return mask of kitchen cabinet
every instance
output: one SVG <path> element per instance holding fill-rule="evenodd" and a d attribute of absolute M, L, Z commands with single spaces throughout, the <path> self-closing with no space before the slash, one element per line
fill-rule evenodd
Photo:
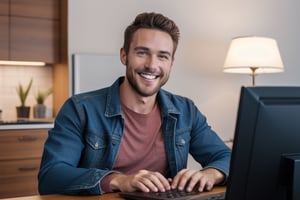
<path fill-rule="evenodd" d="M 8 18 L 9 10 L 9 5 L 8 0 L 0 0 L 0 58 L 4 57 L 5 58 L 9 56 L 7 49 L 9 48 L 9 43 L 7 38 L 9 38 L 9 32 L 8 28 L 9 24 L 9 16 Z"/>
<path fill-rule="evenodd" d="M 58 37 L 59 24 L 57 21 L 38 19 L 25 18 L 19 17 L 10 17 L 11 22 L 10 27 L 11 31 L 10 38 L 10 60 L 22 60 L 37 61 L 41 61 L 49 63 L 54 63 L 58 61 L 59 53 L 58 55 L 59 43 L 59 35 Z"/>
<path fill-rule="evenodd" d="M 22 129 L 4 130 L 0 130 L 0 198 L 34 195 L 38 194 L 38 184 L 37 177 L 40 165 L 41 158 L 45 141 L 48 135 L 48 131 L 47 127 L 42 129 Z"/>
<path fill-rule="evenodd" d="M 9 39 L 8 41 L 9 36 L 9 32 L 8 28 L 9 20 L 8 16 L 1 16 L 0 14 L 0 59 L 3 58 L 5 58 L 4 59 L 9 57 L 9 50 L 8 52 L 9 46 Z"/>
<path fill-rule="evenodd" d="M 0 0 L 0 15 L 8 15 L 9 11 L 8 13 L 9 9 L 9 0 Z"/>
<path fill-rule="evenodd" d="M 10 12 L 11 16 L 30 17 L 48 19 L 55 20 L 59 20 L 60 18 L 60 4 L 59 0 L 10 0 L 11 6 L 11 8 Z"/>
<path fill-rule="evenodd" d="M 29 61 L 42 61 L 48 63 L 58 63 L 60 54 L 60 14 L 61 9 L 59 0 L 8 0 L 8 11 L 6 12 L 4 8 L 1 8 L 3 16 L 0 13 L 0 35 L 2 39 L 0 41 L 0 59 L 4 60 Z M 6 17 L 5 13 L 8 13 Z"/>

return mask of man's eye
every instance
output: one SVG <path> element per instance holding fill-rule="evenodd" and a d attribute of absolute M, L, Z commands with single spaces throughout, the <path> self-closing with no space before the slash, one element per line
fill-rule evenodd
<path fill-rule="evenodd" d="M 142 56 L 147 54 L 147 52 L 143 51 L 137 51 L 137 55 Z"/>
<path fill-rule="evenodd" d="M 159 55 L 159 58 L 162 60 L 169 60 L 169 56 L 165 55 Z"/>

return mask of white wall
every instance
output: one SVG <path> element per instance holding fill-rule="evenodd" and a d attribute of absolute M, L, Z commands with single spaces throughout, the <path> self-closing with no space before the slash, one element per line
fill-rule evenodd
<path fill-rule="evenodd" d="M 294 0 L 165 0 L 69 0 L 69 53 L 85 53 L 118 54 L 123 41 L 123 32 L 126 26 L 133 21 L 134 17 L 140 12 L 149 11 L 160 12 L 174 20 L 181 30 L 181 37 L 171 78 L 165 88 L 175 93 L 190 97 L 207 117 L 209 122 L 222 138 L 226 140 L 233 137 L 239 93 L 242 85 L 251 85 L 251 76 L 239 74 L 226 74 L 222 72 L 222 67 L 231 38 L 244 35 L 251 35 L 272 37 L 277 40 L 285 67 L 285 73 L 260 75 L 256 79 L 256 85 L 300 85 L 300 12 L 300 0 Z"/>

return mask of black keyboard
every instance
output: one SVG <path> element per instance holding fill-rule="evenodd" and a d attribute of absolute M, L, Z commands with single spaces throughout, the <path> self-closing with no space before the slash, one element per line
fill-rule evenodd
<path fill-rule="evenodd" d="M 188 192 L 184 190 L 169 190 L 165 192 L 154 192 L 146 194 L 146 196 L 148 195 L 164 199 L 174 199 L 176 198 L 189 196 L 197 194 L 197 192 L 191 191 L 193 192 Z"/>
<path fill-rule="evenodd" d="M 169 199 L 176 200 L 224 200 L 225 198 L 225 192 L 212 193 L 202 192 L 202 193 L 194 191 L 190 192 L 184 191 L 186 190 L 181 191 L 177 190 L 168 190 L 170 191 L 162 192 L 147 192 L 149 193 L 141 192 L 120 192 L 119 195 L 124 198 L 126 199 L 135 200 L 171 200 Z"/>

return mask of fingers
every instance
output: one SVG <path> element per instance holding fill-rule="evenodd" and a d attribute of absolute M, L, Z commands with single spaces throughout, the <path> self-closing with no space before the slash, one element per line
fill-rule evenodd
<path fill-rule="evenodd" d="M 174 178 L 171 186 L 173 190 L 174 189 L 179 188 L 177 189 L 182 190 L 184 189 L 186 184 L 190 178 L 190 177 L 192 174 L 193 173 L 192 170 L 184 169 L 180 171 L 179 171 L 177 175 Z"/>
<path fill-rule="evenodd" d="M 174 178 L 174 179 L 172 183 L 172 187 L 173 189 L 177 188 L 180 190 L 184 190 L 184 189 L 190 192 L 191 191 L 192 191 L 196 184 L 203 182 L 202 175 L 198 170 L 193 170 L 183 169 L 185 170 L 181 170 Z"/>
<path fill-rule="evenodd" d="M 157 172 L 152 172 L 145 170 L 140 170 L 134 177 L 132 181 L 132 184 L 138 189 L 139 189 L 144 192 L 159 192 L 157 191 L 163 192 L 170 189 L 171 187 L 169 181 L 161 174 Z"/>
<path fill-rule="evenodd" d="M 200 192 L 204 192 L 202 191 L 206 190 L 208 191 L 212 189 L 214 185 L 214 181 L 211 177 L 206 175 L 207 174 L 202 173 L 198 173 L 197 176 L 199 179 L 199 184 L 198 188 L 195 188 Z"/>
<path fill-rule="evenodd" d="M 210 168 L 212 169 L 206 169 L 202 171 L 196 170 L 192 170 L 184 169 L 179 172 L 174 178 L 171 187 L 173 188 L 171 189 L 179 188 L 177 189 L 182 190 L 186 189 L 188 191 L 192 191 L 196 185 L 196 187 L 197 191 L 201 192 L 205 190 L 211 190 L 215 184 L 221 181 L 224 177 L 221 172 L 217 171 L 219 170 L 214 169 Z M 222 177 L 219 176 L 221 175 Z"/>
<path fill-rule="evenodd" d="M 200 179 L 199 186 L 198 190 L 201 191 L 208 190 L 208 191 L 212 189 L 215 184 L 221 183 L 225 179 L 225 175 L 220 171 L 214 168 L 206 168 L 205 170 L 199 171 L 202 175 Z"/>
<path fill-rule="evenodd" d="M 212 168 L 208 168 L 202 171 L 196 170 L 192 170 L 184 169 L 179 172 L 173 179 L 166 179 L 163 175 L 158 172 L 153 172 L 145 170 L 141 170 L 135 174 L 129 175 L 117 175 L 112 179 L 110 184 L 112 189 L 118 189 L 122 191 L 131 191 L 140 190 L 144 192 L 163 192 L 167 190 L 174 189 L 192 191 L 194 188 L 200 192 L 207 190 L 211 190 L 215 184 L 219 183 L 224 180 L 225 176 L 224 174 L 217 170 Z"/>

